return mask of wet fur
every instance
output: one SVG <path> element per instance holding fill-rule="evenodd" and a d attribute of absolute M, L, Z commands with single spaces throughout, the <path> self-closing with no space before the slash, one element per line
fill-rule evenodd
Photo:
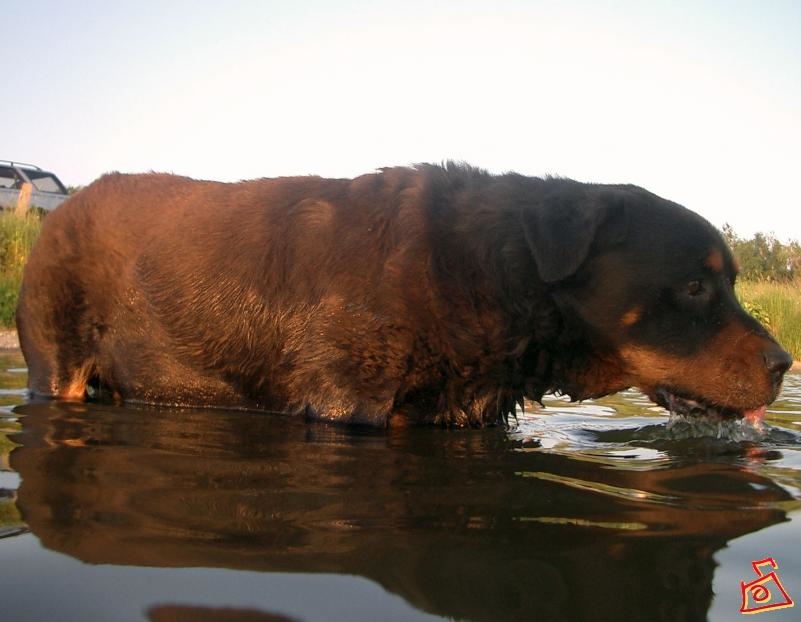
<path fill-rule="evenodd" d="M 715 229 L 691 212 L 636 187 L 581 184 L 570 180 L 529 178 L 513 174 L 494 176 L 468 166 L 395 168 L 349 180 L 298 177 L 225 184 L 158 174 L 104 176 L 50 215 L 26 269 L 18 313 L 19 338 L 29 366 L 30 391 L 43 396 L 82 400 L 91 386 L 93 395 L 156 404 L 258 409 L 381 426 L 391 423 L 422 422 L 453 426 L 483 426 L 507 417 L 524 397 L 539 399 L 546 391 L 561 391 L 581 400 L 637 385 L 648 391 L 653 380 L 626 354 L 645 347 L 650 357 L 679 350 L 689 363 L 727 326 L 755 350 L 754 359 L 738 361 L 732 375 L 748 379 L 736 406 L 763 403 L 775 396 L 776 387 L 757 359 L 765 348 L 778 347 L 726 292 L 704 313 L 717 323 L 693 335 L 677 328 L 678 346 L 661 337 L 671 326 L 647 326 L 645 308 L 659 299 L 650 290 L 670 262 L 702 262 L 713 249 L 724 257 L 714 274 L 732 271 L 730 255 Z M 736 354 L 724 345 L 719 369 L 732 367 Z M 683 257 L 677 245 L 691 245 L 699 257 Z M 726 387 L 712 388 L 714 402 L 725 400 Z M 710 385 L 721 382 L 713 370 L 702 370 Z M 687 378 L 694 394 L 704 379 Z"/>

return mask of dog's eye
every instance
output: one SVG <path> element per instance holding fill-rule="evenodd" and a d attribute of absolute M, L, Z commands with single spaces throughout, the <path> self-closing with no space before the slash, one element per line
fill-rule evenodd
<path fill-rule="evenodd" d="M 689 295 L 694 297 L 700 295 L 704 291 L 703 284 L 700 280 L 688 282 L 687 291 Z"/>

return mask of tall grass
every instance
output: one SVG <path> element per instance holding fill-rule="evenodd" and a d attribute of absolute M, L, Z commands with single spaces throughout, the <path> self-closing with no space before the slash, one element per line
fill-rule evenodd
<path fill-rule="evenodd" d="M 29 212 L 23 216 L 17 216 L 13 211 L 0 211 L 0 327 L 14 327 L 14 317 L 23 270 L 33 244 L 40 233 L 42 222 L 42 216 L 36 212 Z"/>
<path fill-rule="evenodd" d="M 783 283 L 756 281 L 740 281 L 737 285 L 737 294 L 741 301 L 749 312 L 763 322 L 780 343 L 791 353 L 796 360 L 801 360 L 801 283 L 797 280 Z"/>

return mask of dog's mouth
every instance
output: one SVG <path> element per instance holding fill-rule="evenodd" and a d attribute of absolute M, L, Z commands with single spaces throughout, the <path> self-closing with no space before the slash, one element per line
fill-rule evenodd
<path fill-rule="evenodd" d="M 672 414 L 688 417 L 699 418 L 703 417 L 720 420 L 730 420 L 743 419 L 755 425 L 760 424 L 764 419 L 767 408 L 766 404 L 753 409 L 740 410 L 708 403 L 701 399 L 683 396 L 664 388 L 658 388 L 651 399 Z"/>

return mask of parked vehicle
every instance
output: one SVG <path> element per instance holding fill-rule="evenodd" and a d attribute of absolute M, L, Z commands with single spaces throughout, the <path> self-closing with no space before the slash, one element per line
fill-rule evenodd
<path fill-rule="evenodd" d="M 68 191 L 56 175 L 31 164 L 26 164 L 5 160 L 0 160 L 0 208 L 9 209 L 17 209 L 22 196 L 22 204 L 21 209 L 34 208 L 49 212 L 54 209 L 68 197 Z"/>

